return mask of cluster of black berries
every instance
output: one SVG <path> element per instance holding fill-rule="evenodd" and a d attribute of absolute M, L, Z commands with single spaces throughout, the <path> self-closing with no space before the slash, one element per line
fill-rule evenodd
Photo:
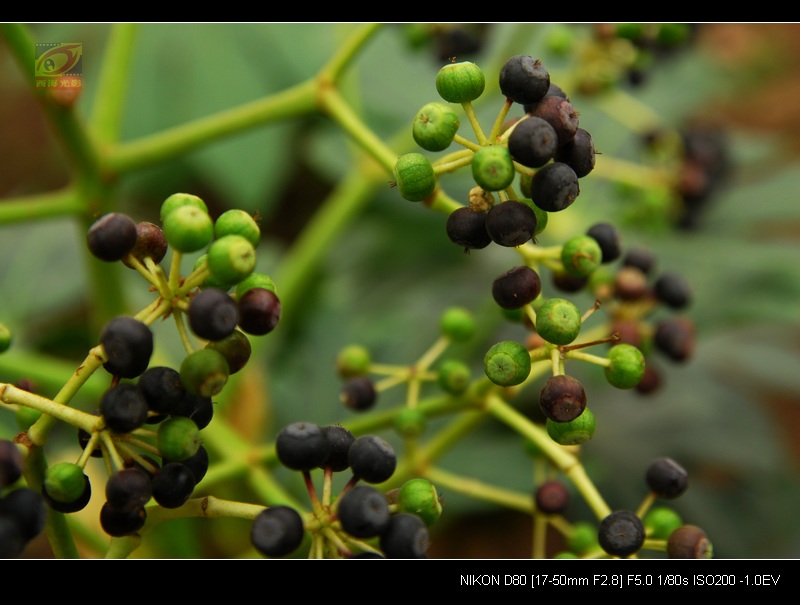
<path fill-rule="evenodd" d="M 0 558 L 16 558 L 20 556 L 29 542 L 41 533 L 44 528 L 46 520 L 46 506 L 42 495 L 37 491 L 24 486 L 14 485 L 22 478 L 22 456 L 16 444 L 9 440 L 0 440 Z"/>
<path fill-rule="evenodd" d="M 315 469 L 324 469 L 328 472 L 352 471 L 353 476 L 332 506 L 323 506 L 322 512 L 315 512 L 317 522 L 336 531 L 341 530 L 346 536 L 359 540 L 376 538 L 380 549 L 336 553 L 338 557 L 361 558 L 424 558 L 429 544 L 428 527 L 419 516 L 405 512 L 392 512 L 387 496 L 373 485 L 386 481 L 393 475 L 397 464 L 396 453 L 389 443 L 375 435 L 354 436 L 350 431 L 339 425 L 320 426 L 310 422 L 297 422 L 286 426 L 277 435 L 275 445 L 277 458 L 286 468 L 304 473 L 310 486 L 309 473 Z M 251 530 L 251 543 L 262 554 L 269 557 L 283 557 L 291 554 L 303 543 L 305 526 L 302 516 L 294 508 L 284 505 L 265 508 L 254 520 Z"/>
<path fill-rule="evenodd" d="M 501 92 L 509 101 L 523 106 L 526 115 L 512 122 L 507 137 L 507 147 L 511 160 L 529 169 L 520 175 L 520 188 L 524 200 L 506 200 L 496 204 L 479 193 L 471 195 L 469 205 L 451 212 L 446 227 L 450 240 L 466 249 L 481 249 L 493 242 L 505 247 L 514 247 L 524 244 L 545 228 L 548 212 L 559 212 L 569 207 L 580 194 L 579 180 L 594 169 L 596 152 L 591 134 L 579 126 L 579 114 L 562 88 L 550 81 L 550 74 L 540 60 L 524 55 L 510 57 L 501 70 L 499 80 Z M 476 153 L 472 174 L 481 174 L 481 162 Z"/>

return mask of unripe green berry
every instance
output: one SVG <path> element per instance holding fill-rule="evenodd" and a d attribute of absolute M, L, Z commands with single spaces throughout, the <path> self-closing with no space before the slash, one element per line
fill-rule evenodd
<path fill-rule="evenodd" d="M 213 221 L 207 212 L 194 205 L 187 204 L 178 207 L 171 211 L 164 219 L 162 229 L 168 244 L 174 249 L 182 253 L 192 253 L 206 247 L 213 238 Z"/>
<path fill-rule="evenodd" d="M 474 334 L 476 330 L 476 322 L 473 314 L 466 309 L 459 307 L 450 307 L 444 311 L 441 317 L 440 324 L 440 328 L 442 335 L 456 342 L 463 342 L 469 340 Z"/>
<path fill-rule="evenodd" d="M 415 141 L 419 146 L 428 151 L 441 151 L 450 146 L 460 126 L 459 117 L 453 109 L 447 105 L 437 102 L 432 102 L 423 106 L 416 115 L 412 127 L 412 134 Z"/>
<path fill-rule="evenodd" d="M 397 160 L 393 169 L 393 176 L 401 196 L 406 200 L 416 202 L 423 201 L 433 193 L 436 187 L 436 176 L 431 161 L 424 155 L 412 152 L 401 155 Z"/>
<path fill-rule="evenodd" d="M 222 353 L 212 348 L 205 348 L 194 351 L 186 356 L 180 366 L 180 379 L 185 389 L 191 393 L 204 397 L 211 397 L 219 393 L 227 382 L 230 373 L 227 361 Z"/>
<path fill-rule="evenodd" d="M 525 197 L 518 200 L 525 203 L 533 210 L 536 216 L 536 228 L 533 235 L 537 235 L 543 232 L 547 225 L 549 217 L 549 213 L 546 211 L 538 207 L 531 199 Z"/>
<path fill-rule="evenodd" d="M 463 393 L 468 387 L 472 377 L 472 372 L 469 366 L 465 363 L 459 360 L 452 359 L 444 361 L 440 366 L 437 380 L 442 389 L 451 394 L 455 395 Z"/>
<path fill-rule="evenodd" d="M 514 386 L 520 384 L 529 376 L 531 369 L 530 355 L 527 349 L 521 344 L 514 341 L 501 341 L 490 348 L 485 355 L 484 362 L 484 367 L 486 375 L 493 383 L 502 386 Z"/>
<path fill-rule="evenodd" d="M 216 240 L 209 246 L 207 259 L 209 271 L 219 282 L 232 284 L 240 282 L 253 272 L 256 262 L 256 252 L 252 244 L 244 236 L 232 234 L 224 236 Z"/>
<path fill-rule="evenodd" d="M 578 521 L 572 524 L 572 531 L 567 537 L 567 545 L 570 551 L 578 555 L 585 555 L 599 548 L 598 533 L 597 527 L 587 521 Z"/>
<path fill-rule="evenodd" d="M 254 272 L 249 275 L 237 283 L 235 289 L 235 298 L 239 299 L 249 290 L 257 287 L 269 290 L 276 294 L 277 294 L 277 289 L 271 277 L 264 273 Z"/>
<path fill-rule="evenodd" d="M 191 205 L 208 214 L 208 207 L 202 199 L 195 195 L 184 193 L 175 193 L 166 198 L 162 204 L 160 210 L 160 220 L 163 226 L 164 221 L 168 215 L 176 208 L 186 205 Z"/>
<path fill-rule="evenodd" d="M 557 422 L 548 418 L 546 421 L 546 429 L 548 434 L 556 443 L 567 446 L 584 444 L 593 438 L 596 428 L 596 423 L 595 416 L 587 406 L 577 418 L 567 422 Z"/>
<path fill-rule="evenodd" d="M 587 235 L 578 235 L 572 237 L 565 242 L 562 248 L 561 259 L 564 269 L 569 275 L 576 277 L 586 277 L 592 274 L 600 265 L 602 261 L 602 250 L 596 239 Z"/>
<path fill-rule="evenodd" d="M 350 378 L 356 376 L 364 375 L 368 372 L 371 361 L 371 356 L 369 352 L 364 346 L 353 344 L 345 347 L 339 351 L 336 360 L 336 369 L 339 376 L 343 378 Z"/>
<path fill-rule="evenodd" d="M 4 352 L 9 349 L 13 341 L 13 335 L 10 329 L 4 324 L 0 324 L 0 353 Z"/>
<path fill-rule="evenodd" d="M 473 62 L 466 61 L 444 65 L 438 73 L 436 79 L 436 90 L 445 101 L 452 103 L 462 103 L 474 101 L 483 93 L 485 86 L 485 77 L 481 68 Z"/>
<path fill-rule="evenodd" d="M 186 460 L 197 452 L 201 444 L 200 431 L 193 420 L 184 416 L 173 416 L 160 423 L 157 432 L 157 444 L 161 457 L 174 462 Z"/>
<path fill-rule="evenodd" d="M 226 235 L 234 234 L 243 236 L 251 243 L 254 248 L 258 246 L 260 241 L 260 229 L 254 217 L 245 211 L 240 209 L 229 209 L 221 214 L 214 223 L 214 237 L 218 239 Z"/>
<path fill-rule="evenodd" d="M 442 511 L 441 503 L 436 488 L 429 480 L 422 478 L 415 478 L 409 480 L 400 487 L 397 497 L 397 506 L 398 512 L 404 512 L 414 514 L 421 518 L 427 526 L 431 526 L 440 518 Z"/>
<path fill-rule="evenodd" d="M 568 344 L 574 341 L 580 333 L 582 318 L 580 312 L 572 302 L 561 298 L 550 298 L 543 302 L 536 312 L 536 329 L 538 333 L 545 341 L 559 346 Z"/>
<path fill-rule="evenodd" d="M 608 353 L 610 364 L 604 368 L 605 375 L 608 382 L 613 386 L 620 389 L 630 389 L 639 384 L 644 376 L 645 368 L 645 357 L 639 349 L 632 345 L 624 343 L 620 343 L 612 346 Z"/>
<path fill-rule="evenodd" d="M 76 501 L 84 493 L 85 485 L 85 480 L 84 471 L 82 467 L 74 463 L 68 462 L 58 462 L 48 467 L 45 472 L 44 479 L 44 486 L 48 495 L 56 501 L 66 503 Z"/>
<path fill-rule="evenodd" d="M 231 284 L 223 283 L 218 280 L 214 275 L 209 274 L 199 287 L 202 288 L 218 288 L 227 291 L 233 286 Z M 206 253 L 197 258 L 193 265 L 193 271 L 198 269 L 204 265 L 207 265 L 208 259 L 208 254 Z"/>
<path fill-rule="evenodd" d="M 658 506 L 650 509 L 644 516 L 643 521 L 647 532 L 648 538 L 657 539 L 668 539 L 672 532 L 682 526 L 683 522 L 681 516 L 674 509 L 664 506 Z"/>
<path fill-rule="evenodd" d="M 511 185 L 515 177 L 516 173 L 512 157 L 507 147 L 500 145 L 483 146 L 475 152 L 471 164 L 472 175 L 475 181 L 484 191 L 499 191 L 505 189 Z"/>
<path fill-rule="evenodd" d="M 402 438 L 416 438 L 423 434 L 427 426 L 427 418 L 423 412 L 417 408 L 405 407 L 397 412 L 394 419 L 394 429 Z"/>

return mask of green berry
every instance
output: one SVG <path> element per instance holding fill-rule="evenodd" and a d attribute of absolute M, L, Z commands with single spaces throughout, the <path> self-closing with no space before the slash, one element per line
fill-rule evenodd
<path fill-rule="evenodd" d="M 417 408 L 404 407 L 397 412 L 394 421 L 394 430 L 401 436 L 405 438 L 416 438 L 423 434 L 427 425 L 427 418 L 424 413 Z"/>
<path fill-rule="evenodd" d="M 160 423 L 157 433 L 157 445 L 162 458 L 175 462 L 179 462 L 190 458 L 198 451 L 201 444 L 200 431 L 195 422 L 190 418 L 183 416 L 173 416 Z"/>
<path fill-rule="evenodd" d="M 58 462 L 48 467 L 45 472 L 44 479 L 44 486 L 49 496 L 55 501 L 64 503 L 73 502 L 79 499 L 84 492 L 85 488 L 85 475 L 82 467 L 74 463 L 68 462 Z"/>
<path fill-rule="evenodd" d="M 681 516 L 674 509 L 664 506 L 658 506 L 650 509 L 644 516 L 643 521 L 649 538 L 656 539 L 668 539 L 672 532 L 682 526 L 683 522 Z"/>
<path fill-rule="evenodd" d="M 231 284 L 223 283 L 221 282 L 212 275 L 208 275 L 200 286 L 201 289 L 208 288 L 218 288 L 227 292 L 232 286 Z M 206 253 L 197 258 L 193 266 L 193 271 L 198 269 L 207 264 L 208 260 L 208 254 Z"/>
<path fill-rule="evenodd" d="M 222 353 L 228 363 L 230 375 L 234 374 L 241 370 L 248 362 L 252 353 L 252 348 L 248 338 L 242 331 L 236 329 L 228 336 L 222 339 L 214 341 L 210 341 L 206 344 L 206 348 L 211 348 L 217 350 Z"/>
<path fill-rule="evenodd" d="M 441 151 L 450 146 L 460 126 L 460 121 L 458 116 L 452 108 L 445 104 L 437 102 L 432 102 L 423 106 L 416 115 L 412 127 L 412 134 L 415 141 L 419 146 L 428 151 Z"/>
<path fill-rule="evenodd" d="M 536 216 L 536 227 L 534 231 L 534 235 L 537 235 L 543 232 L 547 225 L 549 216 L 548 212 L 540 208 L 529 198 L 526 197 L 519 200 L 529 206 L 534 212 Z"/>
<path fill-rule="evenodd" d="M 349 378 L 366 374 L 368 372 L 371 361 L 371 356 L 368 350 L 364 346 L 353 344 L 345 347 L 339 351 L 336 360 L 336 367 L 338 375 L 342 378 Z"/>
<path fill-rule="evenodd" d="M 409 480 L 400 487 L 397 497 L 397 511 L 414 514 L 421 518 L 427 526 L 431 526 L 440 518 L 442 511 L 441 503 L 436 488 L 429 480 L 422 478 L 415 478 Z"/>
<path fill-rule="evenodd" d="M 440 328 L 442 335 L 456 342 L 463 342 L 469 340 L 474 334 L 476 330 L 476 322 L 473 314 L 466 309 L 459 307 L 450 307 L 444 311 L 441 317 L 440 324 Z"/>
<path fill-rule="evenodd" d="M 565 446 L 580 445 L 592 439 L 596 429 L 596 423 L 595 416 L 587 406 L 577 418 L 567 422 L 557 422 L 550 419 L 546 419 L 546 429 L 549 435 L 555 442 Z"/>
<path fill-rule="evenodd" d="M 593 237 L 586 235 L 577 235 L 567 240 L 562 247 L 561 260 L 565 271 L 570 275 L 576 277 L 587 277 L 593 273 L 600 265 L 603 257 L 602 250 L 597 240 Z"/>
<path fill-rule="evenodd" d="M 483 146 L 475 152 L 471 164 L 472 174 L 475 181 L 481 188 L 487 191 L 499 191 L 505 189 L 511 185 L 516 175 L 513 159 L 507 147 L 499 145 Z"/>
<path fill-rule="evenodd" d="M 240 209 L 231 209 L 222 213 L 216 220 L 214 224 L 214 237 L 218 239 L 226 235 L 234 234 L 243 236 L 251 243 L 254 248 L 258 246 L 260 241 L 260 228 L 254 217 L 245 211 Z"/>
<path fill-rule="evenodd" d="M 163 231 L 168 244 L 174 249 L 183 253 L 192 253 L 206 247 L 213 238 L 213 222 L 207 211 L 201 209 L 194 205 L 188 204 L 176 208 L 167 215 L 163 222 Z"/>
<path fill-rule="evenodd" d="M 580 333 L 582 318 L 580 312 L 572 302 L 561 298 L 551 298 L 542 303 L 536 312 L 536 330 L 545 341 L 559 346 L 568 344 L 574 341 Z"/>
<path fill-rule="evenodd" d="M 202 199 L 195 195 L 184 193 L 175 193 L 166 198 L 162 204 L 160 210 L 160 221 L 163 223 L 167 216 L 176 208 L 186 205 L 191 205 L 208 214 L 208 207 Z"/>
<path fill-rule="evenodd" d="M 578 555 L 585 555 L 599 548 L 598 533 L 597 527 L 587 521 L 578 521 L 573 524 L 571 533 L 567 537 L 567 545 L 570 551 Z"/>
<path fill-rule="evenodd" d="M 4 352 L 9 349 L 13 341 L 13 335 L 10 329 L 4 324 L 0 324 L 0 353 Z"/>
<path fill-rule="evenodd" d="M 435 82 L 437 91 L 444 100 L 451 103 L 464 103 L 474 101 L 483 93 L 485 86 L 485 77 L 481 68 L 473 62 L 465 61 L 444 65 L 438 73 Z"/>
<path fill-rule="evenodd" d="M 227 360 L 221 352 L 212 348 L 203 348 L 195 351 L 186 356 L 180 366 L 180 379 L 185 389 L 191 393 L 203 397 L 212 397 L 220 392 L 227 382 L 230 372 Z"/>
<path fill-rule="evenodd" d="M 249 290 L 253 288 L 263 288 L 271 291 L 277 295 L 277 289 L 271 277 L 264 273 L 254 272 L 249 275 L 237 283 L 235 289 L 235 298 L 240 299 Z"/>
<path fill-rule="evenodd" d="M 472 372 L 469 366 L 465 363 L 459 360 L 452 359 L 444 361 L 440 366 L 437 380 L 442 389 L 451 394 L 457 395 L 463 393 L 469 385 L 472 377 Z"/>
<path fill-rule="evenodd" d="M 645 359 L 643 354 L 639 349 L 632 345 L 624 343 L 620 343 L 610 348 L 608 355 L 610 364 L 604 368 L 605 375 L 608 382 L 613 386 L 620 389 L 630 389 L 639 384 L 644 376 L 645 368 Z"/>
<path fill-rule="evenodd" d="M 393 176 L 401 196 L 406 200 L 416 202 L 422 201 L 432 195 L 436 187 L 436 177 L 432 163 L 426 156 L 418 153 L 405 153 L 398 158 L 393 169 Z"/>
<path fill-rule="evenodd" d="M 524 346 L 514 341 L 501 341 L 490 348 L 485 355 L 484 362 L 484 367 L 486 375 L 493 383 L 502 386 L 514 386 L 520 384 L 529 376 L 531 368 L 530 354 Z"/>
<path fill-rule="evenodd" d="M 254 270 L 256 262 L 256 255 L 255 248 L 244 236 L 232 234 L 223 236 L 209 245 L 207 258 L 209 270 L 216 280 L 222 283 L 237 283 L 249 276 Z"/>

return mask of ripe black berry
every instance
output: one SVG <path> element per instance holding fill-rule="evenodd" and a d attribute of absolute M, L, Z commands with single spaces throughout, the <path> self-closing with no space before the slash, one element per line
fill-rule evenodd
<path fill-rule="evenodd" d="M 549 378 L 540 392 L 540 408 L 545 416 L 555 422 L 569 422 L 580 416 L 586 408 L 587 400 L 585 391 L 581 383 L 573 377 L 568 375 L 556 375 Z"/>
<path fill-rule="evenodd" d="M 386 558 L 395 559 L 416 559 L 425 557 L 430 543 L 430 537 L 428 528 L 420 517 L 410 513 L 395 513 L 391 518 L 387 527 L 381 534 L 379 540 L 380 547 Z"/>
<path fill-rule="evenodd" d="M 606 222 L 598 222 L 591 226 L 586 233 L 597 241 L 602 251 L 602 263 L 607 264 L 619 258 L 622 252 L 621 243 L 621 236 L 618 229 L 610 223 Z"/>
<path fill-rule="evenodd" d="M 570 166 L 575 172 L 578 178 L 582 178 L 590 173 L 594 169 L 596 161 L 596 152 L 591 134 L 583 128 L 578 128 L 572 140 L 565 144 L 560 146 L 554 155 L 554 160 L 558 162 L 563 162 Z"/>
<path fill-rule="evenodd" d="M 230 335 L 222 339 L 215 341 L 209 341 L 205 347 L 214 349 L 220 352 L 225 358 L 228 363 L 230 375 L 234 374 L 240 370 L 246 365 L 250 358 L 252 353 L 252 348 L 249 340 L 245 334 L 239 330 L 234 330 Z"/>
<path fill-rule="evenodd" d="M 273 331 L 279 323 L 281 315 L 281 303 L 275 292 L 265 288 L 255 287 L 246 291 L 238 301 L 239 313 L 239 327 L 246 333 L 254 335 L 264 335 Z"/>
<path fill-rule="evenodd" d="M 531 302 L 538 297 L 541 291 L 541 281 L 537 272 L 525 264 L 511 269 L 496 278 L 492 286 L 492 295 L 496 303 L 501 307 L 509 310 L 518 309 Z"/>
<path fill-rule="evenodd" d="M 651 492 L 660 497 L 666 499 L 671 499 L 676 498 L 684 493 L 688 486 L 688 474 L 686 470 L 676 462 L 670 458 L 663 457 L 653 461 L 648 467 L 646 473 L 646 482 Z"/>
<path fill-rule="evenodd" d="M 578 196 L 580 191 L 577 174 L 570 166 L 562 162 L 552 162 L 539 169 L 533 177 L 531 183 L 531 197 L 533 201 L 539 208 L 548 212 L 556 212 L 564 210 L 572 204 Z"/>
<path fill-rule="evenodd" d="M 284 466 L 292 470 L 306 471 L 323 466 L 330 453 L 331 447 L 326 435 L 320 426 L 307 422 L 296 422 L 285 427 L 278 433 L 275 444 L 277 457 Z"/>
<path fill-rule="evenodd" d="M 100 515 L 100 523 L 102 528 L 109 536 L 116 537 L 120 537 L 133 534 L 143 527 L 147 516 L 145 508 L 141 505 L 130 507 L 115 507 L 106 501 L 101 508 Z"/>
<path fill-rule="evenodd" d="M 530 240 L 536 231 L 537 219 L 535 212 L 526 203 L 514 200 L 509 200 L 492 206 L 486 216 L 486 229 L 492 241 L 502 246 L 509 247 L 519 246 Z"/>
<path fill-rule="evenodd" d="M 150 409 L 160 414 L 178 414 L 182 403 L 187 393 L 180 379 L 180 374 L 176 369 L 165 366 L 154 366 L 149 368 L 139 376 L 137 384 Z"/>
<path fill-rule="evenodd" d="M 201 338 L 213 341 L 221 340 L 233 333 L 239 322 L 239 308 L 236 301 L 226 292 L 218 288 L 211 287 L 201 290 L 191 297 L 187 314 L 190 327 L 195 334 Z"/>
<path fill-rule="evenodd" d="M 561 514 L 567 509 L 570 499 L 570 494 L 565 484 L 561 481 L 551 480 L 543 483 L 537 487 L 534 495 L 534 499 L 537 509 L 542 512 L 548 514 Z"/>
<path fill-rule="evenodd" d="M 668 271 L 661 274 L 656 280 L 653 285 L 653 293 L 658 300 L 667 306 L 674 309 L 682 309 L 686 307 L 690 304 L 692 297 L 691 289 L 687 281 L 681 275 Z"/>
<path fill-rule="evenodd" d="M 474 210 L 470 207 L 461 207 L 451 212 L 446 223 L 446 231 L 449 238 L 452 242 L 467 249 L 481 249 L 487 247 L 492 241 L 486 229 L 486 212 Z"/>
<path fill-rule="evenodd" d="M 543 166 L 555 156 L 558 149 L 558 139 L 555 130 L 550 123 L 540 117 L 529 117 L 517 123 L 508 139 L 508 148 L 513 158 L 524 166 L 535 168 Z"/>
<path fill-rule="evenodd" d="M 100 410 L 109 429 L 116 433 L 128 433 L 144 424 L 148 416 L 149 408 L 146 400 L 136 384 L 130 383 L 120 383 L 106 390 L 102 397 Z"/>
<path fill-rule="evenodd" d="M 386 496 L 376 488 L 366 485 L 358 485 L 344 493 L 338 505 L 338 517 L 345 532 L 357 538 L 370 538 L 379 535 L 388 527 L 391 515 Z"/>
<path fill-rule="evenodd" d="M 31 540 L 42 532 L 45 526 L 47 513 L 45 501 L 40 493 L 27 487 L 21 487 L 6 493 L 0 500 L 0 518 L 8 518 L 13 519 L 22 537 L 26 542 Z"/>
<path fill-rule="evenodd" d="M 157 471 L 152 480 L 152 495 L 156 502 L 165 508 L 177 508 L 184 504 L 190 497 L 196 485 L 195 476 L 188 466 L 180 462 L 171 462 L 164 465 Z"/>
<path fill-rule="evenodd" d="M 598 541 L 603 550 L 613 556 L 626 557 L 638 552 L 644 542 L 645 536 L 644 524 L 634 512 L 626 510 L 620 510 L 610 514 L 601 521 L 598 533 Z"/>
<path fill-rule="evenodd" d="M 577 132 L 579 124 L 578 113 L 570 101 L 559 96 L 551 95 L 546 95 L 542 100 L 530 107 L 528 114 L 532 116 L 539 117 L 549 122 L 556 132 L 559 146 L 567 144 L 573 140 Z"/>
<path fill-rule="evenodd" d="M 694 351 L 695 341 L 694 324 L 687 318 L 679 317 L 665 318 L 657 324 L 653 340 L 655 347 L 673 361 L 682 362 L 690 358 Z"/>
<path fill-rule="evenodd" d="M 375 435 L 364 435 L 356 439 L 350 447 L 348 453 L 348 461 L 354 476 L 368 483 L 380 483 L 390 478 L 396 469 L 397 459 L 395 451 L 387 441 Z"/>
<path fill-rule="evenodd" d="M 499 77 L 500 90 L 505 97 L 519 104 L 531 104 L 536 103 L 546 95 L 550 85 L 550 77 L 549 73 L 540 60 L 524 55 L 516 55 L 508 59 L 501 69 Z"/>
<path fill-rule="evenodd" d="M 359 376 L 348 379 L 344 384 L 340 392 L 340 398 L 346 407 L 356 411 L 364 411 L 374 407 L 377 400 L 377 392 L 373 380 L 366 376 Z"/>
<path fill-rule="evenodd" d="M 301 545 L 304 535 L 304 525 L 301 515 L 294 509 L 287 506 L 273 506 L 260 512 L 255 518 L 251 527 L 250 540 L 255 549 L 265 556 L 272 557 L 282 557 L 290 554 Z"/>
<path fill-rule="evenodd" d="M 622 260 L 622 265 L 635 267 L 645 274 L 649 274 L 655 265 L 656 261 L 655 254 L 647 248 L 641 246 L 637 246 L 629 249 L 625 254 Z"/>
<path fill-rule="evenodd" d="M 350 447 L 355 440 L 355 436 L 347 429 L 339 425 L 329 425 L 321 427 L 327 438 L 330 445 L 330 450 L 329 455 L 323 466 L 329 467 L 332 471 L 337 472 L 343 471 L 349 467 L 348 454 Z"/>
<path fill-rule="evenodd" d="M 142 506 L 150 500 L 152 493 L 151 475 L 139 468 L 132 467 L 121 469 L 111 474 L 108 478 L 105 489 L 106 501 L 112 507 L 117 509 L 130 508 Z"/>
<path fill-rule="evenodd" d="M 0 440 L 0 489 L 10 486 L 18 480 L 22 475 L 22 467 L 23 457 L 17 446 L 13 441 L 7 440 Z"/>
<path fill-rule="evenodd" d="M 108 372 L 121 378 L 135 378 L 145 371 L 149 363 L 153 350 L 153 333 L 145 323 L 128 316 L 120 316 L 108 321 L 101 334 L 100 338 L 107 360 L 103 366 Z"/>
<path fill-rule="evenodd" d="M 108 262 L 118 261 L 125 257 L 135 246 L 137 239 L 137 229 L 136 224 L 129 216 L 119 213 L 109 213 L 99 218 L 92 224 L 87 233 L 87 245 L 91 253 L 101 260 Z"/>
<path fill-rule="evenodd" d="M 194 477 L 195 484 L 199 484 L 202 479 L 204 478 L 209 466 L 209 458 L 207 450 L 201 445 L 199 445 L 197 451 L 190 457 L 179 461 L 190 469 Z M 175 460 L 164 459 L 164 465 Z"/>

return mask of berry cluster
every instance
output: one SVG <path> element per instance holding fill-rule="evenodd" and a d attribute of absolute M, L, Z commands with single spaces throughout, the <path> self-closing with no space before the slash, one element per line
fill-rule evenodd
<path fill-rule="evenodd" d="M 297 422 L 286 426 L 278 433 L 275 443 L 276 457 L 285 468 L 302 473 L 314 509 L 304 518 L 296 508 L 286 505 L 269 506 L 257 514 L 251 527 L 251 544 L 266 557 L 288 557 L 302 545 L 307 531 L 313 536 L 309 552 L 312 558 L 425 558 L 430 539 L 428 527 L 440 517 L 441 506 L 434 487 L 425 479 L 410 480 L 391 494 L 384 494 L 375 486 L 391 478 L 396 468 L 397 458 L 393 447 L 385 440 L 375 435 L 364 435 L 357 437 L 341 425 L 320 426 L 310 422 Z M 348 471 L 353 475 L 335 499 L 331 494 L 332 473 Z M 323 469 L 325 486 L 322 499 L 318 495 L 310 473 L 316 469 Z"/>

